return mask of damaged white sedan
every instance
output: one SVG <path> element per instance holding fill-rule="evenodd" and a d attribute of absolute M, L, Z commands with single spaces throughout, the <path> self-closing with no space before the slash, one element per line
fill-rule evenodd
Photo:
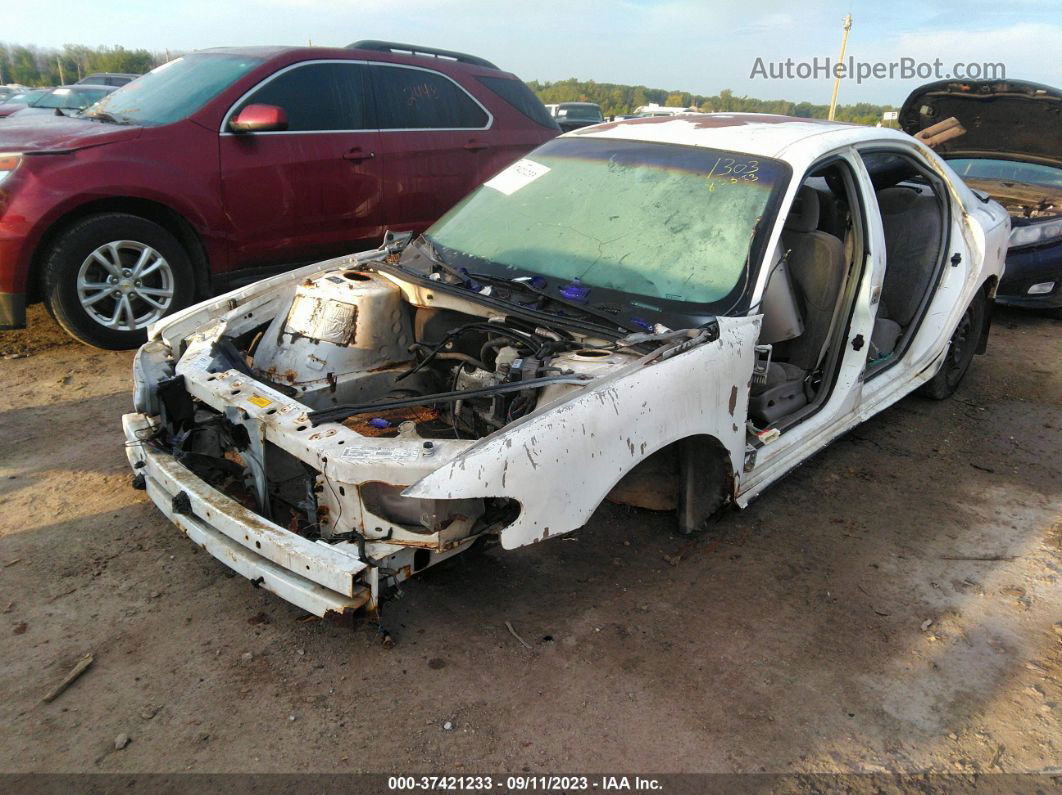
<path fill-rule="evenodd" d="M 898 132 L 775 116 L 710 114 L 638 119 L 588 128 L 554 139 L 482 185 L 421 236 L 389 235 L 382 248 L 302 268 L 200 304 L 157 323 L 135 359 L 135 411 L 123 420 L 134 481 L 189 538 L 254 583 L 319 616 L 377 607 L 397 583 L 477 544 L 497 541 L 508 550 L 582 527 L 605 498 L 676 512 L 680 531 L 694 531 L 725 504 L 745 505 L 771 483 L 845 431 L 918 388 L 935 398 L 950 395 L 987 339 L 991 298 L 1001 272 L 1010 226 L 1002 207 L 971 192 L 926 145 Z"/>

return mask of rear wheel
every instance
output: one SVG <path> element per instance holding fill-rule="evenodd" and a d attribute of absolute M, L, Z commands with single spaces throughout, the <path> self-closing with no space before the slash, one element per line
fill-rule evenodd
<path fill-rule="evenodd" d="M 967 372 L 980 341 L 987 315 L 987 300 L 983 292 L 979 292 L 972 301 L 960 320 L 952 336 L 945 359 L 936 375 L 921 387 L 920 394 L 933 399 L 940 400 L 950 397 L 955 391 Z"/>
<path fill-rule="evenodd" d="M 147 327 L 164 316 L 191 303 L 194 293 L 194 274 L 188 254 L 174 236 L 160 225 L 137 216 L 121 213 L 109 213 L 86 217 L 62 233 L 47 255 L 44 265 L 45 297 L 53 316 L 68 333 L 87 344 L 106 349 L 136 348 L 145 341 Z"/>

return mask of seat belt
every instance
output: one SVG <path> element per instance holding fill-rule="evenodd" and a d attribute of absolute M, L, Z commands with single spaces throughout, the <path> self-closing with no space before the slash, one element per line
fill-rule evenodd
<path fill-rule="evenodd" d="M 854 263 L 854 242 L 852 233 L 851 214 L 846 212 L 846 231 L 843 245 L 845 254 L 846 274 L 836 297 L 829 328 L 817 358 L 816 364 L 811 372 L 811 376 L 819 371 L 827 354 L 832 336 L 835 330 L 840 308 L 843 302 L 848 280 L 851 276 Z"/>

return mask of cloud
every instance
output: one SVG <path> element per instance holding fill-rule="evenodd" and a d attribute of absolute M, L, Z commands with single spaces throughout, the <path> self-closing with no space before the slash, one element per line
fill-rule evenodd
<path fill-rule="evenodd" d="M 945 71 L 950 71 L 955 63 L 970 64 L 1003 63 L 1008 78 L 1029 80 L 1054 85 L 1062 85 L 1062 61 L 1054 57 L 1044 57 L 1048 53 L 1056 53 L 1062 50 L 1062 25 L 1024 22 L 984 30 L 942 29 L 909 32 L 851 49 L 850 53 L 858 59 L 869 61 L 894 61 L 904 57 L 927 63 L 939 58 Z M 905 94 L 925 80 L 915 79 L 907 81 L 891 81 L 898 94 Z"/>
<path fill-rule="evenodd" d="M 927 61 L 1004 62 L 1009 76 L 1062 85 L 1062 29 L 1057 16 L 1058 0 L 893 0 L 880 4 L 842 0 L 823 0 L 796 5 L 790 0 L 707 2 L 703 0 L 540 0 L 521 4 L 487 0 L 261 0 L 254 5 L 195 0 L 153 6 L 138 0 L 99 0 L 90 6 L 75 6 L 56 0 L 17 3 L 19 9 L 0 34 L 5 40 L 51 46 L 74 42 L 177 50 L 229 45 L 292 44 L 344 45 L 359 39 L 388 39 L 476 53 L 527 79 L 555 80 L 573 77 L 714 95 L 724 88 L 759 97 L 827 102 L 832 83 L 829 79 L 777 81 L 749 80 L 757 56 L 770 61 L 836 58 L 843 14 L 856 5 L 848 53 L 859 60 L 889 62 L 905 56 Z M 841 102 L 900 102 L 919 81 L 882 81 L 842 84 Z"/>

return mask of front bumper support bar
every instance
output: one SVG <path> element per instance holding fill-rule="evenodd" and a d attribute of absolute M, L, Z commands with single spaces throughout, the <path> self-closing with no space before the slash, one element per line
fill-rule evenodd
<path fill-rule="evenodd" d="M 165 452 L 153 448 L 141 440 L 153 430 L 150 419 L 142 414 L 123 415 L 127 457 L 136 472 L 143 475 L 148 496 L 169 519 L 196 543 L 221 562 L 258 585 L 309 612 L 320 616 L 353 612 L 371 600 L 371 590 L 357 578 L 367 569 L 366 563 L 335 545 L 311 541 L 265 519 L 212 487 Z"/>

